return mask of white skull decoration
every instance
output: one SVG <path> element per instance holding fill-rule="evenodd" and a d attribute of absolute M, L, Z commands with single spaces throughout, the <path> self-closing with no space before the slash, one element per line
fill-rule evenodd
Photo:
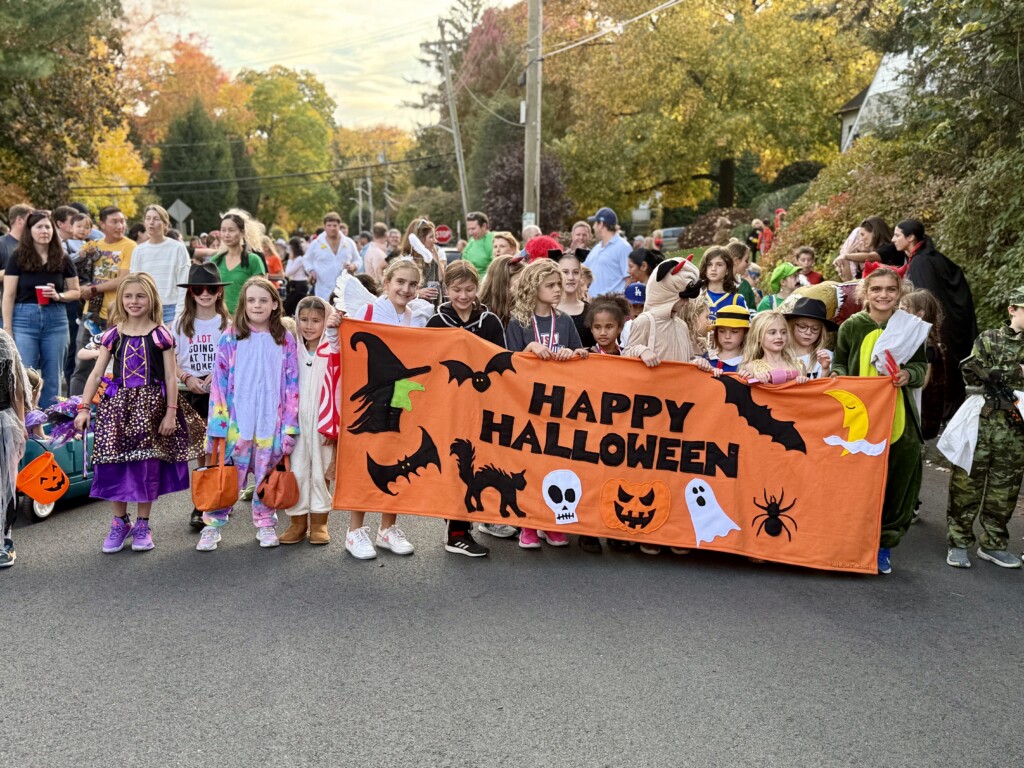
<path fill-rule="evenodd" d="M 556 524 L 560 525 L 578 523 L 577 510 L 582 494 L 581 482 L 578 476 L 570 470 L 563 470 L 552 471 L 543 479 L 543 495 L 545 502 L 554 514 Z"/>

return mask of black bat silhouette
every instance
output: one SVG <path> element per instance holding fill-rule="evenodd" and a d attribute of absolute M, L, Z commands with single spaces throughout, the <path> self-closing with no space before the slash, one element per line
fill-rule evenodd
<path fill-rule="evenodd" d="M 389 484 L 400 478 L 405 478 L 411 482 L 411 475 L 418 475 L 419 470 L 434 464 L 441 472 L 441 464 L 439 454 L 434 442 L 424 428 L 420 427 L 422 435 L 420 447 L 412 454 L 393 464 L 387 465 L 379 464 L 367 453 L 367 471 L 374 483 L 382 492 L 393 496 L 398 495 L 389 489 Z"/>
<path fill-rule="evenodd" d="M 447 368 L 450 376 L 449 381 L 457 381 L 460 387 L 466 380 L 471 380 L 474 388 L 480 392 L 486 391 L 491 385 L 490 374 L 495 373 L 500 375 L 506 371 L 516 372 L 512 363 L 512 353 L 506 351 L 494 355 L 482 372 L 474 371 L 471 367 L 460 361 L 454 360 L 441 361 L 441 364 Z"/>
<path fill-rule="evenodd" d="M 806 453 L 806 446 L 802 437 L 795 427 L 793 421 L 782 421 L 772 417 L 770 408 L 753 401 L 751 387 L 729 376 L 723 376 L 717 379 L 726 389 L 726 403 L 735 405 L 740 416 L 761 435 L 771 436 L 773 442 L 779 443 L 787 450 L 794 450 Z"/>

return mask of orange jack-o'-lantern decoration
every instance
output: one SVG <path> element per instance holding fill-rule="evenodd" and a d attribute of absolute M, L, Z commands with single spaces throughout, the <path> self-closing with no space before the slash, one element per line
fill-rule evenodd
<path fill-rule="evenodd" d="M 662 526 L 668 517 L 671 505 L 671 493 L 665 482 L 635 483 L 611 478 L 603 485 L 601 497 L 601 514 L 606 527 L 616 531 L 623 531 L 631 535 L 653 532 Z"/>
<path fill-rule="evenodd" d="M 66 474 L 56 461 L 54 455 L 49 452 L 45 452 L 33 460 L 20 471 L 17 477 L 16 486 L 17 490 L 41 504 L 48 504 L 57 501 L 68 490 L 69 482 Z"/>

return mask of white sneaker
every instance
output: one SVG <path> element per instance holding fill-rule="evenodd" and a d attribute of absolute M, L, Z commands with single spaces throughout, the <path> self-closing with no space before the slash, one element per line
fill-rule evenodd
<path fill-rule="evenodd" d="M 199 541 L 196 547 L 196 551 L 211 551 L 216 550 L 221 538 L 221 534 L 218 527 L 211 526 L 205 526 L 202 531 Z"/>
<path fill-rule="evenodd" d="M 378 555 L 370 539 L 368 526 L 364 526 L 355 530 L 349 530 L 346 536 L 345 547 L 348 552 L 354 557 L 362 560 L 373 559 Z"/>
<path fill-rule="evenodd" d="M 257 538 L 262 548 L 269 548 L 279 546 L 279 541 L 275 527 L 260 527 L 257 531 Z"/>
<path fill-rule="evenodd" d="M 387 529 L 379 529 L 377 534 L 376 541 L 377 546 L 383 547 L 391 551 L 396 554 L 405 555 L 412 554 L 414 550 L 413 546 L 407 539 L 405 535 L 397 525 L 393 525 Z"/>
<path fill-rule="evenodd" d="M 498 538 L 511 538 L 517 535 L 517 531 L 515 527 L 509 525 L 499 524 L 482 523 L 478 527 L 479 531 Z"/>

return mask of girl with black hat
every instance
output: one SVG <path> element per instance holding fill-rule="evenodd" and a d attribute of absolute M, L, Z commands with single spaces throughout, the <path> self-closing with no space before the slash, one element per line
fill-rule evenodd
<path fill-rule="evenodd" d="M 833 352 L 825 348 L 827 332 L 835 332 L 839 327 L 828 318 L 826 305 L 821 300 L 805 297 L 798 297 L 790 310 L 783 312 L 789 327 L 789 348 L 799 363 L 804 374 L 811 379 L 828 377 L 830 375 Z"/>

